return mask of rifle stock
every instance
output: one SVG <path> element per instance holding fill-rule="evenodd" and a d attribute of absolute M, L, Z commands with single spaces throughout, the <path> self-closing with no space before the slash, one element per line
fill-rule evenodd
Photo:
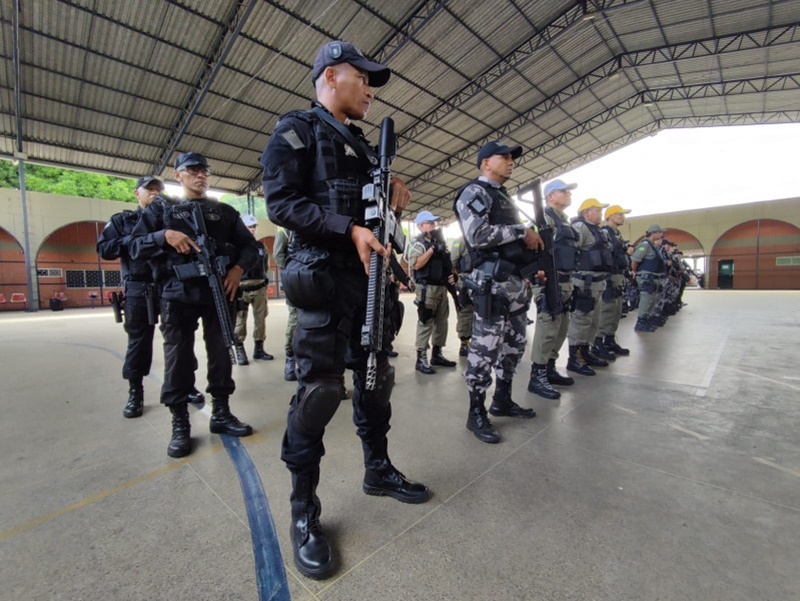
<path fill-rule="evenodd" d="M 385 248 L 390 244 L 393 252 L 403 253 L 405 245 L 405 237 L 397 217 L 390 208 L 390 185 L 391 175 L 390 166 L 396 151 L 396 140 L 394 132 L 394 121 L 387 116 L 382 120 L 379 147 L 379 167 L 372 171 L 372 182 L 364 186 L 361 196 L 365 202 L 365 226 L 371 229 L 374 236 Z M 384 320 L 387 281 L 388 279 L 386 261 L 382 256 L 372 250 L 370 257 L 369 277 L 366 316 L 361 333 L 361 344 L 368 353 L 366 380 L 366 390 L 375 390 L 377 375 L 377 353 L 383 350 Z"/>

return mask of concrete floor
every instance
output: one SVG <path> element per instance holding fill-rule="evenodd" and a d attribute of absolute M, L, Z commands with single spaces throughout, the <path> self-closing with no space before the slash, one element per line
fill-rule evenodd
<path fill-rule="evenodd" d="M 287 312 L 281 301 L 270 303 L 267 348 L 277 360 L 235 368 L 234 412 L 258 431 L 243 443 L 258 470 L 272 508 L 293 600 L 772 600 L 800 599 L 800 371 L 800 292 L 689 291 L 687 307 L 656 334 L 635 334 L 632 317 L 623 321 L 619 338 L 633 352 L 593 378 L 582 378 L 556 402 L 527 394 L 528 355 L 514 384 L 515 400 L 538 411 L 536 420 L 495 419 L 504 441 L 498 445 L 483 445 L 464 429 L 467 400 L 460 367 L 424 377 L 414 371 L 414 323 L 407 323 L 399 339 L 390 452 L 398 469 L 430 486 L 435 496 L 425 505 L 407 505 L 361 493 L 362 452 L 345 402 L 328 428 L 319 493 L 324 505 L 323 524 L 336 547 L 340 568 L 335 577 L 322 583 L 300 577 L 292 565 L 288 531 L 289 476 L 278 456 L 292 384 L 283 380 L 282 333 Z M 170 429 L 169 413 L 156 403 L 163 366 L 159 341 L 151 377 L 146 382 L 146 411 L 142 419 L 126 420 L 121 414 L 127 390 L 119 375 L 126 336 L 106 308 L 0 314 L 0 377 L 3 383 L 0 454 L 0 600 L 259 599 L 247 515 L 237 474 L 218 436 L 208 434 L 205 415 L 192 414 L 195 453 L 182 461 L 165 456 Z M 453 334 L 446 354 L 456 357 L 457 339 Z"/>

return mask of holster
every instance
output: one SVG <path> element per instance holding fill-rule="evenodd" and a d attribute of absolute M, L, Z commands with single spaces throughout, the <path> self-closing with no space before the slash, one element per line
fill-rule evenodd
<path fill-rule="evenodd" d="M 424 285 L 419 285 L 420 291 L 420 299 L 414 303 L 417 304 L 418 318 L 420 323 L 424 324 L 433 318 L 434 313 L 433 310 L 426 307 L 427 290 L 427 286 L 423 284 Z"/>

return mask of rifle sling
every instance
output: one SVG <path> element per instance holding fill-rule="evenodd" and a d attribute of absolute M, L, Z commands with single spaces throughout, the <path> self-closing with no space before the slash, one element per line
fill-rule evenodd
<path fill-rule="evenodd" d="M 358 156 L 366 165 L 370 165 L 370 168 L 374 167 L 364 151 L 362 143 L 358 141 L 351 131 L 342 123 L 333 117 L 330 113 L 315 105 L 311 110 L 315 115 L 329 125 L 342 137 Z"/>

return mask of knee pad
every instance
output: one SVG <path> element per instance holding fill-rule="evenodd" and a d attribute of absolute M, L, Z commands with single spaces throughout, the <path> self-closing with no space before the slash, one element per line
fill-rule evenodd
<path fill-rule="evenodd" d="M 342 393 L 342 384 L 338 381 L 329 380 L 320 382 L 313 382 L 307 385 L 298 404 L 295 414 L 300 426 L 306 431 L 314 433 L 323 431 L 334 415 L 341 401 Z"/>

